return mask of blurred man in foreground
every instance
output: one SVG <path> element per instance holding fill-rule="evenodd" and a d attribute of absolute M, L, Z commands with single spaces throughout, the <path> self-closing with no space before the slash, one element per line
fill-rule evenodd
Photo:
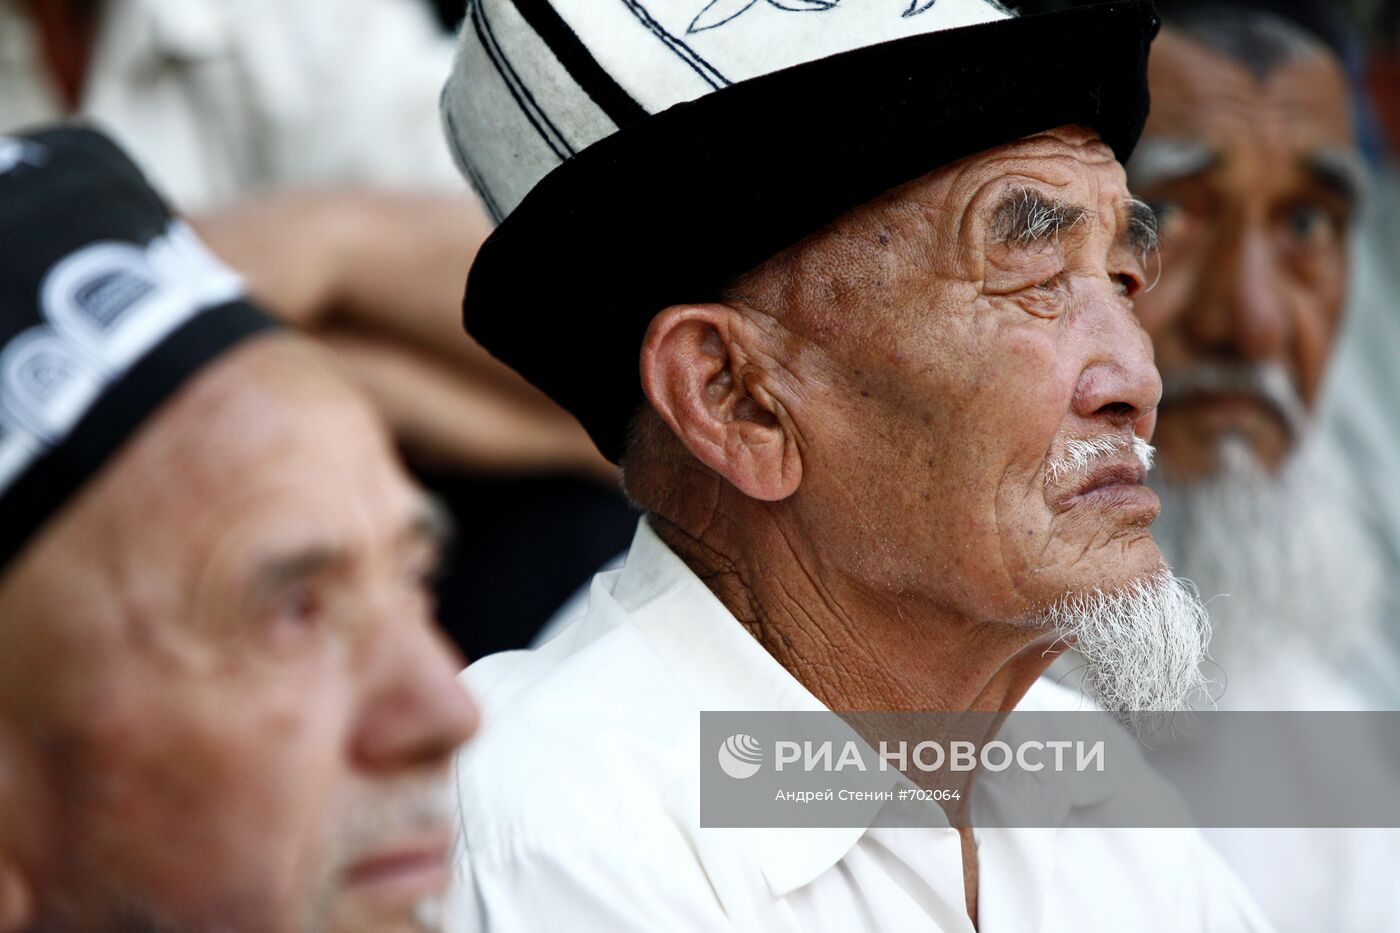
<path fill-rule="evenodd" d="M 451 46 L 420 0 L 342 0 L 307 3 L 265 0 L 5 0 L 0 8 L 0 132 L 71 117 L 92 121 L 121 144 L 215 253 L 241 273 L 258 302 L 286 322 L 312 332 L 336 353 L 388 422 L 410 462 L 464 527 L 439 583 L 445 624 L 470 655 L 526 644 L 542 622 L 598 565 L 624 547 L 635 519 L 616 490 L 616 471 L 603 461 L 575 420 L 468 339 L 460 326 L 461 273 L 491 225 L 454 166 L 441 134 L 436 102 L 451 61 Z M 490 624 L 474 623 L 484 608 Z"/>
<path fill-rule="evenodd" d="M 447 889 L 452 832 L 444 783 L 451 752 L 475 730 L 476 710 L 453 678 L 458 664 L 434 627 L 428 586 L 441 530 L 435 514 L 401 469 L 378 417 L 313 346 L 276 332 L 241 296 L 239 284 L 166 210 L 136 169 L 104 138 L 86 131 L 65 130 L 2 140 L 9 157 L 1 164 L 0 355 L 0 931 L 404 931 L 436 929 L 438 904 Z"/>

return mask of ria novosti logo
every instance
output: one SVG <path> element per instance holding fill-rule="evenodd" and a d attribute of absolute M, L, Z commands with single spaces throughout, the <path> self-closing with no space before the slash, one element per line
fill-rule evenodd
<path fill-rule="evenodd" d="M 1053 772 L 1105 771 L 1106 741 L 1063 740 L 1025 741 L 1015 746 L 997 739 L 983 744 L 964 739 L 949 742 L 921 741 L 911 747 L 907 741 L 879 741 L 878 750 L 859 741 L 801 741 L 779 740 L 774 743 L 773 770 L 833 773 L 848 771 L 916 771 L 927 773 L 984 771 L 996 773 L 1013 769 L 1034 773 L 1050 768 Z M 734 733 L 720 744 L 717 761 L 730 778 L 750 779 L 764 762 L 764 745 L 748 733 Z"/>
<path fill-rule="evenodd" d="M 729 736 L 721 745 L 718 752 L 718 761 L 723 771 L 733 779 L 746 779 L 754 775 L 760 768 L 763 760 L 763 752 L 761 744 L 751 735 L 740 733 Z"/>

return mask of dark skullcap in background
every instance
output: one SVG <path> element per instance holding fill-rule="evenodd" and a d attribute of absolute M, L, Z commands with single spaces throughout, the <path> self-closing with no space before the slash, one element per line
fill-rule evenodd
<path fill-rule="evenodd" d="M 273 326 L 271 319 L 245 301 L 240 280 L 212 257 L 148 184 L 139 169 L 106 137 L 88 128 L 68 127 L 0 137 L 0 575 L 33 537 L 81 489 L 163 403 L 206 364 L 247 337 Z"/>
<path fill-rule="evenodd" d="M 1302 29 L 1325 44 L 1339 57 L 1344 58 L 1347 53 L 1351 36 L 1349 24 L 1342 12 L 1340 0 L 1156 0 L 1156 6 L 1165 24 L 1170 25 L 1176 16 L 1196 14 L 1219 15 L 1256 12 L 1273 15 Z M 1008 6 L 1025 14 L 1061 11 L 1088 5 L 1095 0 L 1013 0 Z"/>
<path fill-rule="evenodd" d="M 1348 51 L 1350 35 L 1347 22 L 1339 8 L 1340 4 L 1334 0 L 1156 0 L 1156 4 L 1166 24 L 1170 25 L 1174 16 L 1186 13 L 1260 12 L 1270 14 L 1298 26 L 1324 43 L 1340 58 L 1344 58 Z"/>

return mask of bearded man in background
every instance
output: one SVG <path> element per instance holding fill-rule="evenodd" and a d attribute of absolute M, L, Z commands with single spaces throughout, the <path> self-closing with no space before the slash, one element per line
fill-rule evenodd
<path fill-rule="evenodd" d="M 1176 572 L 1196 583 L 1212 614 L 1214 671 L 1223 683 L 1218 703 L 1229 710 L 1357 710 L 1394 704 L 1397 675 L 1382 632 L 1386 586 L 1382 550 L 1361 500 L 1347 480 L 1347 453 L 1322 423 L 1326 379 L 1342 325 L 1353 223 L 1367 189 L 1367 171 L 1357 151 L 1345 64 L 1346 35 L 1331 2 L 1165 0 L 1163 30 L 1150 55 L 1152 112 L 1128 170 L 1130 188 L 1153 205 L 1161 226 L 1160 279 L 1137 303 L 1137 314 L 1153 339 L 1164 388 L 1156 435 L 1160 468 L 1153 477 L 1163 508 L 1153 531 Z M 1400 896 L 1392 882 L 1400 856 L 1400 833 L 1370 829 L 1212 829 L 1207 836 L 1228 858 L 1281 931 L 1361 933 L 1400 927 Z M 1310 737 L 1302 720 L 1280 716 L 1270 721 L 1301 760 L 1308 755 Z M 1305 766 L 1276 776 L 1300 801 L 1326 789 L 1307 785 Z M 1153 761 L 1171 776 L 1191 761 L 1166 746 Z M 1394 767 L 1375 761 L 1348 763 L 1357 769 Z"/>
<path fill-rule="evenodd" d="M 1177 573 L 1196 582 L 1210 609 L 1216 633 L 1211 652 L 1226 672 L 1220 703 L 1227 708 L 1344 709 L 1368 705 L 1339 672 L 1374 644 L 1384 585 L 1377 541 L 1345 476 L 1339 448 L 1316 424 L 1328 365 L 1342 323 L 1353 218 L 1366 191 L 1367 171 L 1355 146 L 1341 28 L 1329 3 L 1215 3 L 1169 0 L 1161 5 L 1166 23 L 1149 62 L 1154 105 L 1140 147 L 1128 165 L 1130 188 L 1159 214 L 1162 235 L 1160 279 L 1137 303 L 1137 313 L 1153 339 L 1164 388 L 1156 437 L 1161 467 L 1153 480 L 1164 506 L 1154 532 Z"/>

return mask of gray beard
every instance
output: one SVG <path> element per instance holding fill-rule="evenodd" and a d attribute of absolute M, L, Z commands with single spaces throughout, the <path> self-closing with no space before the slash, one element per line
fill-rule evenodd
<path fill-rule="evenodd" d="M 1195 583 L 1207 605 L 1216 633 L 1211 652 L 1229 681 L 1225 695 L 1232 707 L 1250 701 L 1284 702 L 1290 671 L 1303 661 L 1329 668 L 1342 662 L 1374 635 L 1383 591 L 1383 567 L 1361 511 L 1348 494 L 1334 452 L 1314 435 L 1308 438 L 1275 476 L 1262 467 L 1242 439 L 1228 437 L 1221 449 L 1221 468 L 1213 478 L 1185 485 L 1159 478 L 1153 484 L 1162 501 L 1162 512 L 1152 531 L 1174 571 Z"/>

